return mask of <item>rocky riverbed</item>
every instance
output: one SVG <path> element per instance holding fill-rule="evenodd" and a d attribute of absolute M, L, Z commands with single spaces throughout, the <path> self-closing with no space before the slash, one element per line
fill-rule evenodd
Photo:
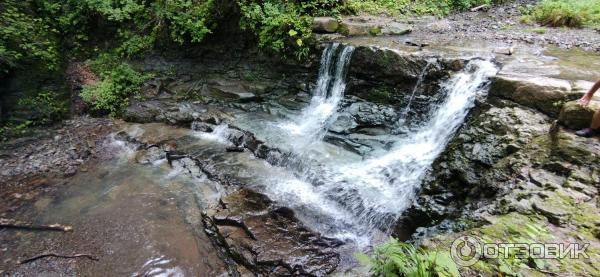
<path fill-rule="evenodd" d="M 41 224 L 59 223 L 73 226 L 73 233 L 35 232 L 2 229 L 0 233 L 0 273 L 17 276 L 47 274 L 87 275 L 108 274 L 148 275 L 157 274 L 217 276 L 364 275 L 352 255 L 356 251 L 368 251 L 391 235 L 434 249 L 448 250 L 454 239 L 463 235 L 476 236 L 487 242 L 556 242 L 589 243 L 587 258 L 554 260 L 508 259 L 485 259 L 460 271 L 467 276 L 506 274 L 599 276 L 600 228 L 598 193 L 600 182 L 600 140 L 575 137 L 572 130 L 586 126 L 600 99 L 595 98 L 590 109 L 574 103 L 600 75 L 600 57 L 595 53 L 536 46 L 513 40 L 516 51 L 510 55 L 497 53 L 495 42 L 451 41 L 457 37 L 427 29 L 425 20 L 409 35 L 363 36 L 333 39 L 343 44 L 321 46 L 323 51 L 336 51 L 331 60 L 332 85 L 343 76 L 344 94 L 334 106 L 332 120 L 310 121 L 311 114 L 303 111 L 314 105 L 323 63 L 315 56 L 307 64 L 290 64 L 252 52 L 236 52 L 235 59 L 220 59 L 212 51 L 193 59 L 174 56 L 149 56 L 138 65 L 159 74 L 142 88 L 143 98 L 133 100 L 123 114 L 124 121 L 79 117 L 30 138 L 4 142 L 1 155 L 2 201 L 0 215 Z M 359 173 L 374 160 L 399 158 L 386 156 L 431 118 L 450 94 L 453 76 L 475 74 L 469 64 L 491 59 L 497 75 L 478 83 L 472 109 L 447 143 L 415 187 L 385 205 L 406 204 L 397 215 L 390 207 L 373 206 L 370 200 L 384 201 L 395 192 L 390 190 L 371 198 L 361 190 L 372 185 Z M 99 260 L 46 258 L 23 264 L 19 261 L 48 252 L 69 255 L 81 253 L 92 255 Z M 450 29 L 469 35 L 480 31 L 460 24 L 471 12 L 449 17 Z M 304 121 L 325 125 L 306 140 L 296 134 L 306 129 Z M 395 184 L 398 172 L 389 170 L 377 176 Z M 487 14 L 506 9 L 509 16 L 516 17 L 515 6 L 493 7 Z M 424 48 L 404 44 L 405 40 L 429 42 Z M 335 168 L 345 168 L 355 174 L 349 179 Z M 503 30 L 483 24 L 484 34 Z M 310 111 L 328 114 L 326 104 Z M 335 93 L 329 87 L 324 99 Z M 344 61 L 343 52 L 352 52 Z"/>

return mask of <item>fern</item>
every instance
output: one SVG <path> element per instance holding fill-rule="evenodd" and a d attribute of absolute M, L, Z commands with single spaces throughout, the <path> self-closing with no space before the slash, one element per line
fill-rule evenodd
<path fill-rule="evenodd" d="M 376 248 L 372 257 L 362 253 L 355 254 L 360 263 L 367 265 L 375 276 L 380 276 L 391 277 L 395 276 L 414 277 L 451 277 L 460 276 L 456 265 L 453 261 L 449 253 L 437 251 L 428 251 L 416 248 L 412 245 L 407 243 L 401 242 L 391 237 L 388 242 Z"/>

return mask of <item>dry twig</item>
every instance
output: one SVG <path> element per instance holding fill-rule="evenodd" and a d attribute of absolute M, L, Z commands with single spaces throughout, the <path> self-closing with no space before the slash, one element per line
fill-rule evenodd
<path fill-rule="evenodd" d="M 59 231 L 68 232 L 74 229 L 70 226 L 58 224 L 42 225 L 35 225 L 31 223 L 24 222 L 20 222 L 13 219 L 0 218 L 0 228 L 8 228 L 21 229 L 40 230 Z"/>

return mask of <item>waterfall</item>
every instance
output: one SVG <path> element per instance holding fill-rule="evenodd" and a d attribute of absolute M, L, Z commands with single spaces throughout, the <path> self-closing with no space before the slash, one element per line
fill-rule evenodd
<path fill-rule="evenodd" d="M 318 79 L 315 87 L 313 91 L 313 95 L 309 106 L 303 110 L 299 116 L 290 122 L 283 123 L 280 127 L 289 132 L 289 136 L 293 143 L 295 150 L 300 150 L 315 141 L 320 141 L 326 132 L 328 123 L 335 119 L 334 116 L 337 111 L 340 102 L 343 98 L 346 85 L 345 79 L 349 62 L 354 48 L 351 46 L 343 46 L 338 43 L 333 43 L 324 50 L 321 58 L 321 62 Z"/>
<path fill-rule="evenodd" d="M 399 138 L 387 154 L 358 163 L 342 167 L 332 177 L 335 181 L 324 189 L 325 193 L 341 202 L 357 216 L 358 220 L 371 227 L 383 230 L 388 230 L 401 212 L 410 206 L 425 174 L 433 162 L 445 148 L 452 136 L 462 123 L 473 105 L 477 95 L 485 93 L 486 89 L 483 85 L 487 83 L 488 78 L 496 73 L 497 69 L 491 62 L 477 60 L 469 63 L 462 72 L 456 74 L 443 84 L 442 88 L 447 95 L 445 101 L 430 111 L 428 121 L 424 122 L 413 131 Z"/>
<path fill-rule="evenodd" d="M 287 205 L 301 211 L 300 216 L 305 222 L 327 235 L 343 239 L 353 240 L 359 244 L 367 244 L 373 232 L 389 232 L 399 215 L 411 205 L 427 171 L 464 120 L 478 95 L 484 94 L 487 90 L 487 79 L 498 71 L 490 61 L 474 60 L 467 64 L 464 70 L 454 75 L 441 86 L 446 99 L 430 110 L 427 121 L 423 122 L 408 133 L 398 137 L 390 151 L 382 155 L 359 162 L 345 165 L 328 165 L 320 177 L 322 180 L 319 185 L 313 185 L 306 181 L 298 180 L 285 180 L 267 189 L 274 198 L 285 201 Z M 324 129 L 324 115 L 314 113 L 305 116 L 318 118 L 306 119 L 306 128 L 311 130 Z M 315 100 L 306 111 L 315 111 L 315 102 L 323 103 L 328 101 L 315 94 Z M 339 55 L 338 66 L 343 63 L 343 55 Z M 330 105 L 336 104 L 340 99 L 329 102 Z M 327 116 L 331 116 L 332 111 L 328 111 Z M 308 127 L 309 123 L 318 125 Z M 330 107 L 334 112 L 336 107 Z"/>
<path fill-rule="evenodd" d="M 489 61 L 473 60 L 443 83 L 439 92 L 444 98 L 440 103 L 433 104 L 422 122 L 412 124 L 410 129 L 399 131 L 405 127 L 403 115 L 394 126 L 393 145 L 388 151 L 364 160 L 352 159 L 345 160 L 322 158 L 330 153 L 321 149 L 328 143 L 322 142 L 329 123 L 335 120 L 339 105 L 344 96 L 346 74 L 354 47 L 333 43 L 323 51 L 316 85 L 312 92 L 311 103 L 298 114 L 281 122 L 261 122 L 266 127 L 258 128 L 273 136 L 265 136 L 267 142 L 276 147 L 284 146 L 293 154 L 285 159 L 273 171 L 283 170 L 287 174 L 261 174 L 260 189 L 273 200 L 295 210 L 299 218 L 308 226 L 327 236 L 356 242 L 359 246 L 368 245 L 373 237 L 388 233 L 403 211 L 412 204 L 424 177 L 434 161 L 442 152 L 473 106 L 477 96 L 487 93 L 488 78 L 497 72 L 497 68 Z M 418 90 L 431 64 L 427 64 L 413 90 L 413 95 Z M 213 136 L 203 136 L 207 139 L 219 139 L 224 131 L 218 128 Z M 410 108 L 410 100 L 404 109 L 407 113 Z"/>

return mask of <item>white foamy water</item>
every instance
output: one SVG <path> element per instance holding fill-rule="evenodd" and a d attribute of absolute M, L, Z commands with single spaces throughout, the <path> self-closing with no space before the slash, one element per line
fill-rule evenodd
<path fill-rule="evenodd" d="M 205 132 L 197 131 L 193 132 L 194 136 L 207 140 L 219 142 L 225 144 L 229 144 L 228 136 L 229 132 L 229 126 L 226 124 L 220 124 L 211 132 Z"/>
<path fill-rule="evenodd" d="M 304 214 L 314 213 L 317 219 L 328 220 L 312 220 L 312 225 L 327 235 L 363 242 L 375 231 L 388 232 L 401 213 L 410 206 L 427 171 L 464 120 L 478 95 L 485 93 L 487 89 L 484 85 L 490 76 L 494 75 L 497 71 L 496 67 L 489 61 L 471 61 L 462 72 L 457 73 L 443 85 L 441 93 L 446 95 L 445 101 L 432 109 L 427 120 L 403 136 L 399 136 L 392 149 L 385 154 L 352 164 L 339 166 L 327 165 L 319 186 L 311 186 L 304 182 L 283 182 L 270 190 L 274 198 L 283 198 L 288 205 L 309 209 Z M 290 197 L 280 197 L 276 194 L 288 194 Z M 319 97 L 314 97 L 319 101 L 328 101 Z"/>
<path fill-rule="evenodd" d="M 281 123 L 280 127 L 288 132 L 288 136 L 292 139 L 292 144 L 296 149 L 303 148 L 316 140 L 321 140 L 326 132 L 326 126 L 335 119 L 334 115 L 336 114 L 340 102 L 343 98 L 346 85 L 345 78 L 347 72 L 347 68 L 354 48 L 351 46 L 342 46 L 338 43 L 332 44 L 323 51 L 317 83 L 309 106 L 303 110 L 301 114 L 297 117 L 288 122 Z"/>

